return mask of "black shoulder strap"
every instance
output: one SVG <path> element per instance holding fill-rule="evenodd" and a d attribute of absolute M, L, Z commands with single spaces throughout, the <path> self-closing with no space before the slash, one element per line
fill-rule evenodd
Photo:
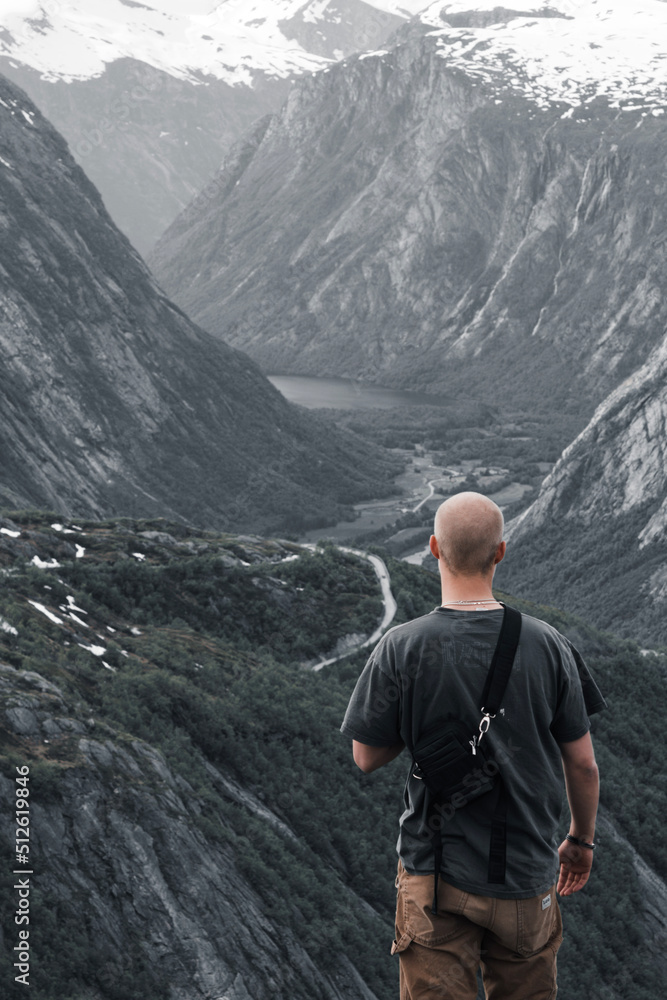
<path fill-rule="evenodd" d="M 480 705 L 481 709 L 493 716 L 498 712 L 508 683 L 520 637 L 522 621 L 521 613 L 509 606 L 503 604 L 504 612 L 502 625 L 487 677 Z"/>
<path fill-rule="evenodd" d="M 522 619 L 520 612 L 509 606 L 504 605 L 504 615 L 501 630 L 487 678 L 480 708 L 494 717 L 498 712 L 508 683 L 517 649 L 521 631 Z M 487 880 L 493 884 L 501 884 L 505 881 L 508 799 L 506 787 L 500 772 L 498 778 L 498 796 L 492 820 Z"/>
<path fill-rule="evenodd" d="M 521 613 L 509 606 L 503 604 L 504 612 L 501 628 L 487 676 L 480 706 L 483 712 L 495 717 L 500 708 L 512 669 L 519 641 L 522 622 Z M 492 819 L 487 880 L 493 884 L 505 883 L 508 797 L 502 775 L 498 774 L 498 796 Z M 441 823 L 435 827 L 434 841 L 434 891 L 432 911 L 435 915 L 438 911 L 438 884 L 441 865 L 442 845 Z"/>

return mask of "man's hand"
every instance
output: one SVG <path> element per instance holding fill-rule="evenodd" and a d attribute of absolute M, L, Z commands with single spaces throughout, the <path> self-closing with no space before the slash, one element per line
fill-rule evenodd
<path fill-rule="evenodd" d="M 580 739 L 560 745 L 568 800 L 571 812 L 570 834 L 589 843 L 594 840 L 599 791 L 599 778 L 590 733 Z M 593 861 L 593 851 L 566 839 L 558 849 L 561 865 L 557 892 L 563 896 L 567 896 L 582 889 L 588 880 Z"/>
<path fill-rule="evenodd" d="M 559 847 L 559 856 L 561 865 L 557 891 L 561 896 L 567 896 L 582 889 L 588 880 L 593 861 L 593 851 L 589 848 L 579 846 L 565 839 Z"/>

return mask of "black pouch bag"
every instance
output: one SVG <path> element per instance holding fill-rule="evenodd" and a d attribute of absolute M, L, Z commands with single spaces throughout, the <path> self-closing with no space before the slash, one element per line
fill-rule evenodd
<path fill-rule="evenodd" d="M 450 802 L 455 809 L 492 790 L 497 767 L 489 758 L 484 743 L 479 743 L 479 735 L 471 735 L 472 727 L 455 718 L 445 720 L 438 728 L 426 733 L 413 752 L 413 759 L 416 765 L 412 776 L 423 780 L 433 801 Z"/>

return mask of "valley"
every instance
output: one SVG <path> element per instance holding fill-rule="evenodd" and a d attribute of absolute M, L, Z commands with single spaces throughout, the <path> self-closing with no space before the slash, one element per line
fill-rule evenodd
<path fill-rule="evenodd" d="M 484 2 L 423 4 L 416 0 L 193 0 L 187 8 L 173 0 L 19 0 L 0 16 L 0 174 L 0 807 L 12 814 L 17 768 L 30 770 L 31 970 L 34 1000 L 394 1000 L 399 975 L 389 953 L 393 927 L 396 826 L 407 769 L 406 755 L 369 777 L 361 774 L 338 730 L 352 689 L 373 645 L 387 629 L 432 611 L 441 592 L 428 542 L 437 505 L 459 490 L 480 490 L 501 505 L 510 548 L 493 581 L 497 597 L 555 626 L 579 648 L 609 703 L 592 727 L 603 780 L 595 880 L 562 906 L 567 938 L 559 957 L 560 990 L 567 1000 L 655 1000 L 665 994 L 667 781 L 656 767 L 667 747 L 661 713 L 667 676 L 667 180 L 667 6 L 660 0 L 554 0 L 517 11 Z M 13 836 L 0 836 L 0 896 L 12 892 Z M 0 958 L 15 939 L 14 914 L 0 906 Z M 25 994 L 0 962 L 0 996 L 14 1000 Z"/>
<path fill-rule="evenodd" d="M 428 562 L 428 540 L 436 507 L 448 496 L 463 489 L 478 490 L 490 496 L 508 516 L 515 516 L 535 498 L 542 480 L 554 464 L 544 459 L 554 454 L 553 440 L 541 440 L 541 428 L 512 416 L 472 409 L 467 413 L 468 426 L 460 426 L 461 413 L 449 398 L 393 389 L 359 381 L 308 376 L 268 376 L 287 400 L 310 409 L 322 411 L 326 419 L 338 426 L 351 426 L 363 438 L 365 422 L 372 416 L 371 426 L 366 428 L 369 443 L 383 441 L 403 470 L 393 479 L 391 495 L 352 504 L 352 517 L 293 536 L 306 543 L 326 539 L 340 544 L 358 542 L 381 544 L 391 553 L 417 565 Z M 403 447 L 391 447 L 392 429 L 400 426 Z M 570 425 L 566 425 L 562 430 L 564 444 Z"/>
<path fill-rule="evenodd" d="M 463 488 L 475 489 L 488 495 L 503 509 L 517 510 L 525 499 L 535 495 L 535 484 L 510 480 L 510 469 L 495 469 L 482 466 L 478 458 L 463 459 L 454 467 L 443 467 L 438 452 L 422 451 L 418 453 L 396 450 L 395 455 L 405 462 L 405 469 L 393 482 L 398 496 L 353 504 L 354 521 L 345 520 L 329 527 L 317 529 L 304 533 L 304 540 L 330 539 L 337 542 L 346 542 L 362 536 L 367 540 L 373 535 L 378 542 L 382 540 L 390 551 L 396 552 L 396 547 L 412 546 L 412 532 L 416 538 L 429 533 L 435 511 L 444 499 Z M 404 518 L 418 514 L 423 526 L 394 530 Z M 422 551 L 422 546 L 414 553 L 408 553 L 403 557 L 414 562 Z"/>

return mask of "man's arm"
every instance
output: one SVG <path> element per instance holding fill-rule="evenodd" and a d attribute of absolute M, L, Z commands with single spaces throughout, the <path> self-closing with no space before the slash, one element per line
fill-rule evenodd
<path fill-rule="evenodd" d="M 599 775 L 590 734 L 588 733 L 580 739 L 560 745 L 567 795 L 571 813 L 570 834 L 588 843 L 594 842 L 595 826 L 599 796 Z M 582 889 L 588 880 L 593 860 L 593 850 L 564 840 L 559 849 L 561 866 L 558 887 L 559 894 L 566 896 Z"/>
<path fill-rule="evenodd" d="M 388 763 L 399 755 L 406 745 L 402 741 L 392 746 L 371 746 L 353 739 L 352 743 L 354 760 L 358 767 L 365 773 L 369 773 Z"/>

